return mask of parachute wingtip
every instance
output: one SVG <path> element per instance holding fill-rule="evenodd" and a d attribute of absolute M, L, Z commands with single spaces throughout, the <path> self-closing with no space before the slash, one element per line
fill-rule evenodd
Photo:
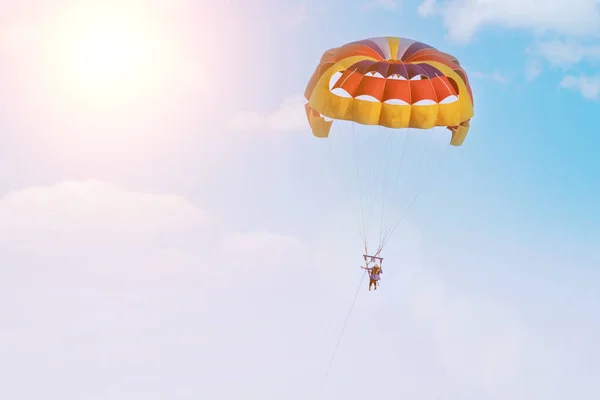
<path fill-rule="evenodd" d="M 450 145 L 458 147 L 462 145 L 469 131 L 470 127 L 470 121 L 468 120 L 457 126 L 449 127 L 448 128 L 452 133 L 451 139 L 450 141 Z"/>
<path fill-rule="evenodd" d="M 318 113 L 311 107 L 309 103 L 305 103 L 305 109 L 306 113 L 308 122 L 314 136 L 318 138 L 328 138 L 329 134 L 333 120 L 329 121 L 325 120 L 325 118 Z"/>

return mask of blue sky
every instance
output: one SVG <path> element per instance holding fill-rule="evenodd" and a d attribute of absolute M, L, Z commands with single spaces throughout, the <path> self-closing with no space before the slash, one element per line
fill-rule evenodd
<path fill-rule="evenodd" d="M 389 398 L 438 399 L 580 399 L 600 394 L 599 296 L 600 269 L 600 160 L 596 156 L 600 138 L 596 124 L 600 95 L 600 5 L 594 0 L 548 0 L 542 10 L 532 1 L 294 1 L 161 2 L 157 0 L 83 3 L 33 0 L 9 6 L 1 16 L 0 72 L 0 230 L 0 373 L 5 378 L 0 397 L 10 399 L 224 399 Z M 363 284 L 322 394 L 318 390 L 360 278 L 361 242 L 346 195 L 331 169 L 329 144 L 312 136 L 305 119 L 301 94 L 323 51 L 347 42 L 383 34 L 414 38 L 457 56 L 470 76 L 475 99 L 475 116 L 463 147 L 449 149 L 440 167 L 387 245 L 382 286 L 375 294 Z M 333 124 L 338 133 L 350 129 L 350 124 Z"/>

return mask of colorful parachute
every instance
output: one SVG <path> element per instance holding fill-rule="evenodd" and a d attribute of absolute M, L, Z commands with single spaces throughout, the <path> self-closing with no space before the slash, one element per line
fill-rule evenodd
<path fill-rule="evenodd" d="M 328 137 L 332 122 L 324 118 L 354 121 L 366 125 L 379 125 L 391 128 L 412 128 L 428 129 L 437 126 L 445 126 L 452 131 L 451 145 L 462 145 L 469 129 L 469 122 L 473 115 L 473 97 L 466 73 L 461 67 L 457 59 L 426 44 L 409 39 L 393 37 L 378 37 L 350 43 L 325 52 L 305 91 L 307 116 L 314 135 L 318 137 Z"/>
<path fill-rule="evenodd" d="M 358 193 L 357 224 L 363 240 L 366 254 L 379 255 L 383 247 L 414 202 L 432 174 L 433 166 L 440 164 L 426 160 L 434 153 L 438 143 L 447 143 L 447 130 L 431 128 L 446 127 L 452 132 L 450 142 L 454 146 L 461 146 L 469 130 L 474 105 L 472 93 L 467 76 L 457 59 L 426 44 L 409 39 L 393 37 L 377 37 L 354 42 L 326 51 L 306 87 L 305 96 L 308 102 L 305 106 L 308 121 L 314 135 L 320 138 L 327 138 L 332 150 L 342 150 L 332 158 L 332 165 L 337 166 L 347 194 L 353 185 Z M 368 247 L 374 224 L 378 226 L 379 237 L 377 248 L 370 253 Z M 346 128 L 338 134 L 331 133 L 333 120 L 342 127 L 352 124 L 351 135 Z M 356 133 L 357 127 L 369 131 L 365 134 Z M 434 141 L 435 132 L 440 133 Z"/>

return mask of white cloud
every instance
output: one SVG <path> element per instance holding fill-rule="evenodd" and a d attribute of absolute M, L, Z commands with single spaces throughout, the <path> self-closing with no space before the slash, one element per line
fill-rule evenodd
<path fill-rule="evenodd" d="M 504 383 L 520 374 L 521 360 L 525 337 L 521 325 L 507 309 L 486 299 L 471 298 L 455 293 L 436 278 L 431 277 L 422 277 L 412 290 L 410 300 L 411 309 L 416 318 L 428 328 L 436 347 L 440 360 L 444 364 L 456 383 L 470 384 L 476 381 L 479 385 L 493 387 Z"/>
<path fill-rule="evenodd" d="M 206 221 L 208 215 L 177 195 L 164 195 L 136 192 L 103 182 L 89 180 L 87 181 L 67 181 L 51 186 L 15 190 L 5 195 L 0 201 L 0 243 L 10 246 L 73 247 L 83 244 L 113 242 L 121 240 L 129 243 L 153 238 L 160 235 L 187 231 Z"/>
<path fill-rule="evenodd" d="M 564 34 L 582 35 L 596 33 L 600 28 L 600 6 L 596 0 L 549 0 L 542 3 L 536 0 L 448 0 L 443 3 L 440 8 L 451 39 L 463 43 L 471 41 L 476 33 L 485 25 L 497 25 L 512 28 L 530 29 L 538 32 L 551 31 Z"/>
<path fill-rule="evenodd" d="M 583 61 L 600 59 L 600 45 L 585 45 L 573 41 L 561 40 L 554 40 L 540 43 L 537 47 L 536 52 L 551 63 L 559 66 L 568 67 Z"/>
<path fill-rule="evenodd" d="M 226 244 L 226 247 L 234 249 L 235 252 L 240 252 L 244 253 L 250 251 L 268 252 L 272 250 L 279 252 L 285 253 L 289 251 L 293 252 L 295 251 L 304 250 L 304 247 L 300 241 L 292 236 L 287 236 L 279 234 L 274 234 L 267 231 L 254 231 L 249 233 L 235 233 L 231 236 Z M 280 254 L 272 254 L 275 256 Z"/>
<path fill-rule="evenodd" d="M 574 90 L 578 90 L 584 98 L 591 100 L 598 100 L 600 97 L 600 75 L 592 76 L 581 75 L 577 76 L 569 75 L 564 77 L 560 84 L 561 87 Z"/>
<path fill-rule="evenodd" d="M 289 13 L 282 18 L 286 25 L 297 26 L 301 25 L 308 20 L 309 16 L 308 9 L 308 5 L 304 2 L 297 4 L 291 9 Z"/>
<path fill-rule="evenodd" d="M 235 115 L 230 122 L 230 128 L 237 131 L 260 131 L 265 132 L 298 131 L 308 129 L 308 124 L 304 107 L 306 101 L 303 96 L 292 96 L 286 98 L 277 111 L 269 114 L 263 115 L 256 112 L 246 111 Z"/>
<path fill-rule="evenodd" d="M 216 246 L 207 246 L 202 239 L 183 247 L 159 240 L 154 246 L 123 254 L 117 241 L 102 249 L 92 249 L 78 258 L 67 252 L 57 256 L 42 243 L 11 258 L 18 240 L 12 240 L 0 253 L 2 276 L 0 280 L 0 328 L 2 332 L 0 372 L 11 381 L 0 388 L 1 397 L 37 398 L 41 395 L 36 387 L 23 388 L 23 382 L 32 378 L 51 381 L 62 388 L 63 399 L 91 398 L 116 399 L 126 394 L 129 399 L 146 398 L 149 391 L 187 399 L 191 393 L 214 398 L 222 397 L 264 399 L 286 390 L 288 373 L 301 377 L 321 354 L 318 339 L 322 334 L 321 313 L 330 316 L 336 302 L 318 305 L 323 293 L 313 275 L 316 266 L 304 262 L 302 255 L 306 249 L 296 238 L 265 231 L 222 234 L 214 221 L 207 221 L 218 237 Z M 1 225 L 4 233 L 18 227 L 25 237 L 49 235 L 47 219 L 67 223 L 80 236 L 117 222 L 120 227 L 122 241 L 144 229 L 157 230 L 180 226 L 182 221 L 197 218 L 197 212 L 181 197 L 141 194 L 100 183 L 69 183 L 49 187 L 13 192 L 2 206 Z M 18 223 L 27 214 L 34 223 L 24 225 L 5 220 L 6 213 L 14 214 Z M 129 382 L 112 389 L 101 383 L 109 381 Z M 110 259 L 97 260 L 102 253 L 110 253 Z M 121 220 L 115 221 L 111 214 L 118 211 Z M 187 376 L 192 369 L 202 378 Z M 67 385 L 66 374 L 77 383 Z M 299 394 L 281 397 L 297 400 Z M 76 250 L 79 243 L 73 242 L 69 250 Z M 275 366 L 285 365 L 286 375 Z M 23 369 L 34 361 L 37 367 Z M 226 385 L 233 378 L 237 385 Z"/>
<path fill-rule="evenodd" d="M 529 82 L 541 74 L 544 60 L 550 64 L 561 68 L 567 70 L 578 64 L 588 62 L 597 62 L 600 58 L 600 46 L 596 44 L 586 44 L 570 39 L 565 39 L 559 40 L 555 40 L 541 41 L 528 51 L 532 56 L 527 62 L 525 69 L 525 77 Z M 595 98 L 595 78 L 585 77 L 576 78 L 572 76 L 567 76 L 559 86 L 571 88 L 578 88 L 586 98 Z"/>
<path fill-rule="evenodd" d="M 186 398 L 202 393 L 203 397 L 260 399 L 281 398 L 296 400 L 310 398 L 322 377 L 359 280 L 357 256 L 347 245 L 353 232 L 340 231 L 339 219 L 333 218 L 329 229 L 313 240 L 323 247 L 315 249 L 293 236 L 260 229 L 243 232 L 218 232 L 219 221 L 203 219 L 218 237 L 214 246 L 195 240 L 187 245 L 161 243 L 123 258 L 113 246 L 102 250 L 116 254 L 107 262 L 97 262 L 98 252 L 86 253 L 85 260 L 42 253 L 42 262 L 31 262 L 24 256 L 11 260 L 0 251 L 0 264 L 5 269 L 0 284 L 0 307 L 2 335 L 0 370 L 7 379 L 1 390 L 4 397 L 40 398 L 40 386 L 23 384 L 32 379 L 63 387 L 63 399 L 98 398 L 117 399 L 126 394 L 129 399 L 147 398 L 148 391 Z M 365 398 L 364 390 L 377 394 L 395 391 L 402 397 L 441 398 L 451 392 L 451 399 L 502 391 L 514 376 L 522 374 L 522 351 L 527 343 L 524 328 L 511 311 L 487 298 L 481 298 L 432 275 L 433 266 L 426 263 L 428 252 L 419 231 L 405 225 L 397 232 L 398 242 L 389 249 L 383 285 L 378 293 L 368 293 L 364 284 L 325 388 L 347 399 Z M 44 228 L 49 213 L 75 227 L 80 236 L 115 222 L 99 209 L 118 210 L 129 226 L 124 233 L 136 235 L 140 229 L 163 230 L 164 226 L 179 227 L 182 219 L 198 218 L 198 212 L 179 196 L 145 195 L 98 182 L 70 182 L 53 187 L 13 192 L 19 196 L 2 205 L 1 211 L 29 215 L 38 222 L 28 229 Z M 381 382 L 373 388 L 359 380 L 365 373 L 355 365 L 372 365 L 376 361 Z M 335 278 L 324 281 L 318 271 L 332 268 Z M 366 342 L 374 337 L 383 351 L 373 352 Z M 105 382 L 127 382 L 107 389 Z M 163 223 L 152 222 L 158 212 Z M 551 360 L 553 355 L 544 349 L 543 354 Z"/>
<path fill-rule="evenodd" d="M 367 3 L 364 6 L 365 9 L 374 9 L 376 8 L 388 10 L 393 10 L 397 9 L 399 3 L 395 0 L 372 0 Z"/>
<path fill-rule="evenodd" d="M 476 71 L 470 73 L 471 76 L 482 79 L 486 79 L 495 81 L 501 83 L 505 83 L 509 81 L 509 79 L 502 75 L 496 72 L 488 73 L 484 73 Z"/>
<path fill-rule="evenodd" d="M 227 259 L 228 264 L 238 265 L 242 266 L 242 269 L 254 273 L 261 273 L 255 269 L 258 268 L 267 274 L 282 267 L 286 268 L 290 268 L 290 261 L 296 265 L 306 263 L 309 268 L 308 258 L 309 249 L 295 237 L 266 231 L 262 230 L 245 233 L 235 232 L 227 236 L 223 239 L 219 253 L 224 255 Z"/>
<path fill-rule="evenodd" d="M 437 11 L 436 6 L 436 0 L 423 0 L 421 4 L 418 7 L 417 11 L 420 16 L 427 17 L 433 15 Z"/>
<path fill-rule="evenodd" d="M 542 65 L 540 61 L 538 60 L 531 60 L 526 63 L 524 74 L 527 81 L 531 81 L 541 74 L 542 70 Z"/>
<path fill-rule="evenodd" d="M 425 0 L 418 6 L 418 13 L 423 16 L 429 16 L 440 13 L 451 39 L 460 43 L 466 43 L 472 41 L 480 30 L 486 26 L 501 26 L 506 28 L 530 30 L 537 34 L 555 33 L 572 37 L 567 40 L 549 40 L 539 42 L 531 52 L 534 57 L 527 62 L 524 73 L 526 81 L 531 81 L 542 73 L 542 58 L 552 64 L 567 68 L 584 61 L 600 60 L 600 47 L 596 44 L 583 44 L 576 41 L 575 36 L 592 36 L 600 31 L 600 3 L 595 0 L 552 0 L 542 3 L 532 0 L 440 0 Z M 593 91 L 588 83 L 587 88 L 588 98 Z"/>

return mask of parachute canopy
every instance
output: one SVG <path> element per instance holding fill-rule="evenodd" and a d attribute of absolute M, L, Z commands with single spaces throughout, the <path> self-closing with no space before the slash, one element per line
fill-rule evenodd
<path fill-rule="evenodd" d="M 389 128 L 411 128 L 428 129 L 438 126 L 446 127 L 452 131 L 451 145 L 460 146 L 468 133 L 470 120 L 474 115 L 474 102 L 467 75 L 456 58 L 426 44 L 409 39 L 396 37 L 377 37 L 349 43 L 325 52 L 306 88 L 305 95 L 308 102 L 305 106 L 308 120 L 315 137 L 328 138 L 333 120 L 346 120 L 365 125 L 378 125 Z"/>

